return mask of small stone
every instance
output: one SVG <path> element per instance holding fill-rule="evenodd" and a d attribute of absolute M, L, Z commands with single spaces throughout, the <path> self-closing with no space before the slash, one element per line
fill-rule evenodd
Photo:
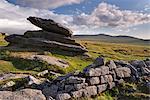
<path fill-rule="evenodd" d="M 36 84 L 40 84 L 41 82 L 41 81 L 33 76 L 29 75 L 29 76 L 25 78 L 28 82 L 28 85 Z"/>
<path fill-rule="evenodd" d="M 48 70 L 45 70 L 37 74 L 39 76 L 43 76 L 47 74 L 48 74 Z"/>
<path fill-rule="evenodd" d="M 130 64 L 126 65 L 125 67 L 131 68 L 130 69 L 133 75 L 137 78 L 139 78 L 138 72 L 136 68 Z"/>
<path fill-rule="evenodd" d="M 150 61 L 147 61 L 146 59 L 145 63 L 149 68 L 150 66 Z"/>
<path fill-rule="evenodd" d="M 111 76 L 112 74 L 113 80 L 116 80 L 116 74 L 114 70 L 113 70 L 111 71 L 110 72 Z"/>
<path fill-rule="evenodd" d="M 97 95 L 97 87 L 95 86 L 88 86 L 88 88 L 87 86 L 83 92 L 83 96 L 88 97 L 94 96 Z"/>
<path fill-rule="evenodd" d="M 109 67 L 106 66 L 102 66 L 101 69 L 101 75 L 105 75 L 109 74 Z"/>
<path fill-rule="evenodd" d="M 80 84 L 74 84 L 74 89 L 77 90 L 83 89 L 87 86 L 89 85 L 86 83 L 82 83 Z"/>
<path fill-rule="evenodd" d="M 61 94 L 57 94 L 56 99 L 57 100 L 67 100 L 71 98 L 71 96 L 67 93 L 63 93 Z"/>
<path fill-rule="evenodd" d="M 101 74 L 101 69 L 99 68 L 94 68 L 96 69 L 92 68 L 90 69 L 85 72 L 84 72 L 86 76 L 100 76 Z"/>
<path fill-rule="evenodd" d="M 126 77 L 130 77 L 131 75 L 131 70 L 130 69 L 126 67 L 121 67 L 123 68 L 116 68 L 115 70 L 117 77 L 122 78 Z"/>
<path fill-rule="evenodd" d="M 104 64 L 104 58 L 100 57 L 96 58 L 96 59 L 93 64 L 95 65 L 95 67 L 99 66 L 103 66 Z"/>
<path fill-rule="evenodd" d="M 54 99 L 57 94 L 58 90 L 58 86 L 56 85 L 52 85 L 49 87 L 45 88 L 42 90 L 44 95 L 48 96 L 46 97 L 50 96 L 54 97 Z"/>
<path fill-rule="evenodd" d="M 124 81 L 123 79 L 118 79 L 120 80 L 116 80 L 117 84 L 121 84 L 125 82 Z"/>
<path fill-rule="evenodd" d="M 108 88 L 111 89 L 116 86 L 115 83 L 116 82 L 111 82 L 109 83 L 108 84 Z"/>
<path fill-rule="evenodd" d="M 103 75 L 105 76 L 101 76 L 101 83 L 103 84 L 104 83 L 108 83 L 113 81 L 113 79 L 112 75 Z"/>
<path fill-rule="evenodd" d="M 74 85 L 65 85 L 65 92 L 68 92 L 76 90 L 74 89 Z"/>
<path fill-rule="evenodd" d="M 81 78 L 72 76 L 67 79 L 66 80 L 66 84 L 76 84 L 85 83 L 85 78 Z"/>
<path fill-rule="evenodd" d="M 141 70 L 143 75 L 150 75 L 150 70 L 148 68 L 144 67 L 142 67 Z"/>
<path fill-rule="evenodd" d="M 107 66 L 108 66 L 110 70 L 112 70 L 116 68 L 117 68 L 117 67 L 113 60 L 112 60 L 108 62 Z"/>
<path fill-rule="evenodd" d="M 132 60 L 134 61 L 130 61 L 131 66 L 132 65 L 136 68 L 147 67 L 147 66 L 144 61 L 136 60 Z"/>
<path fill-rule="evenodd" d="M 122 60 L 116 60 L 114 61 L 117 67 L 119 65 L 123 67 L 128 64 L 128 63 Z"/>
<path fill-rule="evenodd" d="M 106 90 L 107 88 L 107 84 L 101 84 L 103 85 L 99 85 L 97 86 L 98 92 L 99 93 L 100 93 Z"/>
<path fill-rule="evenodd" d="M 138 66 L 141 68 L 142 67 L 147 67 L 147 66 L 144 61 L 140 61 Z"/>
<path fill-rule="evenodd" d="M 89 84 L 92 85 L 99 84 L 100 82 L 99 77 L 92 77 L 88 79 Z"/>
<path fill-rule="evenodd" d="M 99 76 L 109 74 L 109 67 L 105 66 L 101 66 L 100 68 L 92 68 L 84 72 L 86 76 Z"/>
<path fill-rule="evenodd" d="M 83 96 L 83 91 L 84 91 L 86 90 L 82 89 L 77 91 L 71 92 L 72 97 L 75 98 L 79 98 Z"/>
<path fill-rule="evenodd" d="M 50 96 L 46 99 L 51 100 L 56 100 Z"/>
<path fill-rule="evenodd" d="M 64 76 L 59 76 L 54 80 L 61 81 L 62 81 L 70 77 L 71 76 L 73 76 L 73 73 L 69 73 Z"/>

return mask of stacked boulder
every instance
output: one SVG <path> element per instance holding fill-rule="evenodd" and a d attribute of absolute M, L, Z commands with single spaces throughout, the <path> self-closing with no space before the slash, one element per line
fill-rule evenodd
<path fill-rule="evenodd" d="M 57 53 L 62 53 L 70 55 L 79 55 L 85 53 L 87 50 L 79 44 L 77 43 L 71 38 L 72 32 L 71 30 L 54 21 L 50 19 L 45 19 L 34 17 L 30 17 L 26 19 L 28 20 L 33 24 L 42 29 L 43 30 L 35 31 L 28 31 L 23 34 L 25 35 L 11 35 L 6 37 L 5 40 L 10 43 L 9 46 L 15 46 L 23 48 L 35 48 L 40 49 Z"/>
<path fill-rule="evenodd" d="M 150 70 L 149 68 L 150 64 L 150 60 L 146 59 L 148 60 L 142 61 L 143 63 L 143 66 L 139 60 L 138 63 L 135 63 L 135 61 L 131 61 L 131 63 L 123 61 L 114 61 L 112 60 L 108 62 L 104 63 L 104 59 L 100 57 L 98 57 L 93 63 L 85 68 L 82 72 L 78 72 L 70 73 L 64 76 L 60 76 L 52 82 L 50 86 L 43 89 L 43 93 L 45 94 L 47 98 L 53 98 L 57 100 L 66 100 L 74 98 L 77 99 L 83 97 L 90 97 L 95 96 L 106 90 L 111 89 L 119 84 L 123 83 L 124 81 L 128 81 L 134 78 L 134 79 L 138 81 L 140 77 L 146 75 L 148 78 L 150 74 Z M 137 67 L 133 64 L 137 64 L 135 65 L 140 66 L 141 69 L 134 68 Z M 143 67 L 146 71 L 147 72 L 143 72 L 142 69 Z"/>

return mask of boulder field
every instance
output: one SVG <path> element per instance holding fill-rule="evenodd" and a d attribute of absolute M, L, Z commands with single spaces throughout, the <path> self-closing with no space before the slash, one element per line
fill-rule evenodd
<path fill-rule="evenodd" d="M 73 56 L 74 55 L 81 55 L 86 52 L 88 51 L 82 46 L 78 43 L 74 42 L 76 41 L 71 38 L 73 32 L 69 29 L 62 25 L 50 19 L 45 19 L 34 17 L 31 17 L 27 18 L 31 23 L 42 29 L 43 30 L 33 31 L 28 31 L 23 34 L 25 35 L 17 35 L 15 34 L 7 36 L 5 39 L 10 44 L 7 46 L 11 47 L 26 48 L 31 48 L 38 49 L 46 51 L 50 51 L 54 53 L 59 53 Z"/>
<path fill-rule="evenodd" d="M 39 100 L 46 100 L 44 99 L 51 100 L 66 100 L 71 99 L 76 100 L 83 97 L 91 97 L 96 96 L 101 93 L 112 88 L 117 86 L 125 81 L 128 82 L 138 83 L 139 82 L 143 82 L 147 84 L 150 84 L 150 59 L 142 60 L 134 60 L 126 62 L 127 61 L 113 60 L 106 62 L 105 63 L 104 58 L 98 57 L 93 63 L 83 69 L 84 70 L 79 72 L 67 73 L 69 74 L 63 76 L 59 76 L 55 79 L 53 81 L 40 84 L 35 81 L 29 82 L 27 83 L 33 83 L 29 85 L 33 85 L 34 86 L 30 86 L 35 89 L 39 89 L 42 93 L 38 92 L 39 95 L 35 98 L 34 95 L 38 93 L 31 94 L 24 94 L 25 96 L 23 97 L 27 97 L 34 98 L 30 100 L 37 100 L 38 98 L 42 98 Z M 8 94 L 12 94 L 12 92 L 7 91 L 1 91 L 0 94 L 0 99 L 5 100 L 6 96 L 8 97 L 9 98 L 7 100 L 12 100 L 14 99 L 9 99 L 10 97 L 11 96 L 16 96 L 16 94 L 18 94 L 17 98 L 23 95 L 18 92 L 23 91 L 25 90 L 23 89 L 24 90 L 20 90 L 13 93 L 15 95 L 7 95 L 6 95 L 7 93 L 8 92 Z M 41 95 L 43 94 L 47 98 L 45 98 Z M 31 76 L 27 78 L 31 80 Z M 36 78 L 32 78 L 33 81 Z M 146 86 L 149 88 L 149 85 Z M 16 99 L 14 100 L 19 100 L 20 99 Z M 29 90 L 29 91 L 33 92 L 30 90 Z"/>

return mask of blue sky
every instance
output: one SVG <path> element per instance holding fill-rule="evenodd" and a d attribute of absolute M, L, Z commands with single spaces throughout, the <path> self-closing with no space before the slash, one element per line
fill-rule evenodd
<path fill-rule="evenodd" d="M 0 17 L 0 31 L 9 33 L 10 34 L 14 33 L 21 34 L 27 30 L 32 29 L 38 29 L 38 28 L 34 26 L 27 21 L 26 20 L 27 17 L 32 16 L 36 16 L 44 18 L 50 18 L 63 24 L 70 28 L 74 31 L 74 34 L 96 34 L 103 33 L 111 35 L 127 35 L 141 38 L 150 39 L 150 0 L 1 0 L 0 3 L 0 13 L 6 14 Z M 5 27 L 3 23 L 8 23 Z"/>

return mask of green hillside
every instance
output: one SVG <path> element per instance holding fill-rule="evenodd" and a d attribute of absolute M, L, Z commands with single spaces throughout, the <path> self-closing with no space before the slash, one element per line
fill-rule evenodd
<path fill-rule="evenodd" d="M 150 45 L 150 40 L 146 40 L 133 37 L 127 36 L 113 36 L 102 34 L 98 34 L 100 35 L 75 35 L 74 38 L 80 40 L 96 41 L 104 42 L 113 43 L 122 43 L 129 44 L 144 45 Z"/>

